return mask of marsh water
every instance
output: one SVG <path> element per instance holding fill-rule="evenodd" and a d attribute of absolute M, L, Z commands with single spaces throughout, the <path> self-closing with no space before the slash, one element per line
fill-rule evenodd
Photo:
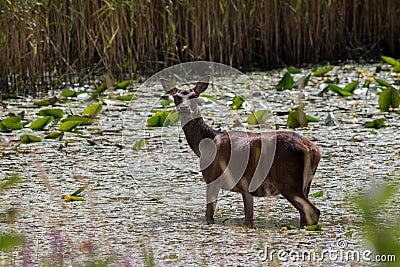
<path fill-rule="evenodd" d="M 149 83 L 140 90 L 141 84 L 134 84 L 128 88 L 107 92 L 100 99 L 103 109 L 92 125 L 80 126 L 78 132 L 66 132 L 62 140 L 46 140 L 36 143 L 20 144 L 19 135 L 32 131 L 28 128 L 1 134 L 1 179 L 16 173 L 23 178 L 22 182 L 0 195 L 2 213 L 11 208 L 17 211 L 12 222 L 1 221 L 2 232 L 13 232 L 23 235 L 25 239 L 24 247 L 0 254 L 0 264 L 21 266 L 24 261 L 32 262 L 32 266 L 54 265 L 81 266 L 90 262 L 110 266 L 158 266 L 275 266 L 284 265 L 331 266 L 369 266 L 372 262 L 323 255 L 323 251 L 360 252 L 368 248 L 362 237 L 363 219 L 352 204 L 352 197 L 367 189 L 399 179 L 399 114 L 379 111 L 377 104 L 378 96 L 374 87 L 357 89 L 354 96 L 342 97 L 329 92 L 319 97 L 323 78 L 313 76 L 305 88 L 300 101 L 306 103 L 305 112 L 319 120 L 295 131 L 308 137 L 320 147 L 323 155 L 312 185 L 309 199 L 321 210 L 320 222 L 323 226 L 321 231 L 290 229 L 289 225 L 298 226 L 299 214 L 282 196 L 255 199 L 255 230 L 243 226 L 243 207 L 241 195 L 229 192 L 220 192 L 215 225 L 207 225 L 205 218 L 205 185 L 199 171 L 198 160 L 188 146 L 178 123 L 168 127 L 145 127 L 150 110 L 173 110 L 173 104 L 162 106 L 160 85 Z M 229 77 L 219 78 L 200 100 L 200 108 L 207 123 L 219 129 L 261 131 L 260 127 L 251 127 L 245 122 L 252 110 L 267 109 L 272 112 L 263 127 L 293 131 L 286 127 L 287 111 L 299 105 L 299 89 L 276 91 L 275 86 L 283 76 L 284 70 L 248 73 L 248 78 L 258 86 L 256 91 L 246 82 Z M 361 68 L 375 77 L 398 79 L 387 72 L 376 73 L 376 65 L 359 65 L 350 64 L 337 67 L 327 75 L 331 79 L 339 77 L 343 84 L 357 80 L 364 82 L 367 78 L 356 71 Z M 6 100 L 0 114 L 2 119 L 10 112 L 17 113 L 25 110 L 25 118 L 31 121 L 37 117 L 38 107 L 33 104 L 36 99 Z M 80 114 L 88 103 L 85 96 L 96 88 L 76 86 L 72 89 L 90 92 L 55 104 L 67 113 Z M 71 193 L 83 185 L 88 185 L 83 194 L 85 201 L 65 202 L 60 196 Z M 399 216 L 399 198 L 395 197 L 382 219 Z M 244 95 L 248 103 L 236 111 L 229 107 L 234 95 Z M 385 127 L 378 129 L 365 128 L 362 124 L 377 118 L 386 118 Z M 137 92 L 137 98 L 129 102 L 115 100 L 112 95 Z M 325 120 L 331 112 L 339 123 L 333 126 L 325 125 Z M 300 253 L 314 253 L 318 258 L 313 260 L 301 260 Z M 139 150 L 131 147 L 143 138 L 147 143 Z M 317 197 L 311 196 L 316 191 L 322 191 L 324 195 Z M 33 132 L 43 137 L 46 132 Z M 50 92 L 51 96 L 60 92 Z"/>

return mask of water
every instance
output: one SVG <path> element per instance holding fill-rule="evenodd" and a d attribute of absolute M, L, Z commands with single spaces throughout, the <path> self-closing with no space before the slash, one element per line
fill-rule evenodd
<path fill-rule="evenodd" d="M 318 97 L 320 78 L 313 77 L 305 91 L 306 113 L 318 118 L 318 122 L 296 131 L 307 136 L 320 146 L 323 156 L 310 192 L 323 191 L 323 196 L 309 198 L 320 209 L 323 231 L 313 232 L 302 230 L 280 230 L 283 225 L 298 225 L 299 213 L 282 197 L 255 199 L 255 230 L 243 226 L 243 212 L 241 195 L 229 192 L 221 192 L 217 207 L 216 224 L 210 226 L 205 223 L 205 186 L 199 171 L 197 159 L 184 140 L 179 144 L 178 137 L 185 138 L 177 125 L 166 128 L 143 129 L 147 113 L 141 105 L 156 103 L 159 96 L 149 91 L 131 104 L 106 98 L 103 110 L 93 125 L 80 127 L 81 133 L 66 133 L 62 141 L 48 140 L 32 144 L 19 144 L 18 138 L 26 129 L 1 135 L 1 179 L 12 173 L 19 173 L 24 181 L 1 195 L 1 213 L 11 208 L 18 210 L 12 225 L 2 218 L 1 227 L 4 231 L 14 231 L 25 236 L 27 250 L 36 266 L 49 265 L 81 266 L 90 261 L 108 262 L 108 266 L 144 266 L 145 254 L 158 266 L 264 266 L 275 265 L 348 266 L 371 265 L 367 262 L 349 261 L 326 257 L 322 260 L 303 261 L 295 257 L 305 251 L 321 256 L 323 250 L 363 251 L 364 247 L 361 237 L 362 219 L 351 203 L 351 197 L 367 188 L 398 179 L 399 173 L 399 115 L 392 113 L 381 113 L 377 107 L 378 95 L 371 93 L 359 92 L 352 97 L 341 97 L 328 93 L 322 97 Z M 263 86 L 261 92 L 249 92 L 244 84 L 229 84 L 229 77 L 223 83 L 239 94 L 246 95 L 255 109 L 270 108 L 274 113 L 284 115 L 271 117 L 266 123 L 286 130 L 287 109 L 298 105 L 298 90 L 277 92 L 274 88 L 283 75 L 281 71 L 248 74 L 256 83 Z M 232 96 L 227 90 L 215 88 L 206 93 L 218 99 L 216 103 L 208 98 L 201 98 L 202 112 L 207 121 L 221 129 L 244 129 L 249 110 L 230 111 L 228 104 Z M 29 121 L 37 117 L 38 108 L 33 107 L 33 100 L 10 100 L 1 112 L 1 117 L 24 110 Z M 374 74 L 375 66 L 344 65 L 336 68 L 332 75 L 348 81 L 358 79 L 357 69 L 362 68 L 378 77 L 387 73 Z M 0 254 L 1 265 L 20 265 L 23 257 L 22 248 Z M 70 193 L 86 183 L 88 187 L 84 194 L 85 202 L 64 202 L 60 195 Z M 81 101 L 69 101 L 58 105 L 65 110 L 79 114 L 88 103 Z M 364 122 L 385 116 L 387 126 L 373 132 L 363 126 Z M 330 111 L 340 121 L 340 126 L 324 126 L 324 121 Z M 130 146 L 143 137 L 148 141 L 145 148 L 134 153 Z M 399 216 L 398 206 L 400 202 L 397 196 L 388 208 L 390 216 Z M 52 241 L 56 232 L 62 242 L 57 249 Z M 233 120 L 239 120 L 243 125 L 235 128 Z M 279 250 L 285 256 L 278 260 Z M 88 143 L 88 139 L 96 142 L 93 146 Z M 155 108 L 162 109 L 158 102 Z"/>

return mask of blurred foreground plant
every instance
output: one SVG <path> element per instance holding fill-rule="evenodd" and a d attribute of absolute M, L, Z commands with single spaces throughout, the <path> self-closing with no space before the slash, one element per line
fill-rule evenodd
<path fill-rule="evenodd" d="M 399 182 L 393 184 L 381 185 L 366 192 L 356 197 L 354 201 L 358 208 L 363 219 L 363 235 L 364 239 L 367 243 L 368 249 L 371 249 L 375 255 L 394 255 L 396 261 L 388 262 L 380 262 L 385 266 L 398 266 L 398 261 L 400 261 L 400 216 L 392 213 L 388 212 L 388 206 L 395 197 L 396 199 L 399 189 Z M 390 217 L 387 216 L 391 213 Z"/>
<path fill-rule="evenodd" d="M 19 246 L 23 244 L 23 237 L 17 234 L 10 232 L 11 233 L 5 232 L 2 231 L 4 230 L 0 230 L 0 251 L 4 252 L 9 250 L 13 248 L 14 247 Z M 7 176 L 5 180 L 0 182 L 0 193 L 3 194 L 3 192 L 7 190 L 14 185 L 20 182 L 21 178 L 17 175 L 12 175 L 8 177 Z M 8 223 L 13 221 L 10 218 L 14 216 L 15 211 L 12 207 L 11 209 L 5 210 L 1 209 L 0 212 L 1 217 L 4 217 L 3 216 L 7 218 L 6 222 Z M 5 220 L 2 218 L 2 222 Z"/>

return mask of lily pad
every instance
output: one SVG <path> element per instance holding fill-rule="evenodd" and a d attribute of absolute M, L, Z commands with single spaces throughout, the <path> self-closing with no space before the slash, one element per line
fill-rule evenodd
<path fill-rule="evenodd" d="M 265 122 L 268 118 L 270 116 L 270 112 L 267 110 L 259 110 L 253 113 L 254 114 L 249 115 L 247 119 L 247 123 L 250 125 L 257 125 L 265 123 Z"/>
<path fill-rule="evenodd" d="M 104 83 L 100 85 L 96 88 L 96 90 L 94 94 L 98 95 L 104 92 L 107 88 L 107 87 L 106 83 Z"/>
<path fill-rule="evenodd" d="M 233 103 L 230 105 L 231 109 L 236 110 L 240 108 L 245 101 L 245 99 L 243 97 L 239 96 L 235 96 L 232 100 Z"/>
<path fill-rule="evenodd" d="M 75 115 L 71 116 L 69 116 L 66 118 L 62 120 L 62 122 L 73 121 L 78 121 L 82 123 L 79 125 L 90 125 L 94 122 L 93 121 L 91 118 L 87 117 L 86 117 Z"/>
<path fill-rule="evenodd" d="M 288 72 L 293 73 L 291 74 L 296 74 L 301 73 L 301 69 L 291 66 L 290 66 L 286 68 Z"/>
<path fill-rule="evenodd" d="M 65 115 L 64 114 L 63 110 L 58 108 L 53 108 L 55 109 L 46 109 L 40 110 L 38 114 L 42 116 L 51 116 L 55 118 L 61 118 Z"/>
<path fill-rule="evenodd" d="M 82 115 L 87 115 L 91 118 L 93 119 L 101 112 L 102 108 L 102 104 L 98 103 L 94 103 L 96 104 L 92 104 L 85 108 L 83 112 L 82 111 Z"/>
<path fill-rule="evenodd" d="M 381 119 L 376 119 L 370 122 L 365 123 L 364 126 L 366 128 L 373 128 L 378 129 L 384 126 L 385 120 L 385 118 L 379 118 Z"/>
<path fill-rule="evenodd" d="M 33 130 L 43 130 L 53 119 L 53 117 L 51 116 L 45 116 L 45 117 L 37 119 L 31 123 L 30 128 Z"/>
<path fill-rule="evenodd" d="M 21 123 L 21 118 L 17 116 L 12 116 L 14 117 L 9 117 L 5 119 L 3 119 L 0 123 L 1 124 L 0 128 L 3 130 L 9 129 L 12 130 L 19 130 L 23 128 L 23 126 Z"/>
<path fill-rule="evenodd" d="M 116 86 L 118 89 L 126 89 L 126 87 L 132 84 L 132 80 L 127 80 L 119 82 Z"/>
<path fill-rule="evenodd" d="M 387 63 L 393 66 L 397 66 L 396 65 L 400 64 L 400 62 L 395 59 L 391 57 L 381 55 L 382 60 L 383 60 Z"/>
<path fill-rule="evenodd" d="M 63 97 L 67 98 L 70 97 L 76 97 L 79 93 L 73 90 L 67 89 L 63 89 L 61 93 Z"/>
<path fill-rule="evenodd" d="M 122 101 L 132 101 L 130 100 L 135 99 L 137 98 L 133 95 L 123 95 L 121 96 L 117 96 L 116 99 Z"/>
<path fill-rule="evenodd" d="M 25 143 L 40 142 L 41 140 L 41 138 L 37 136 L 33 135 L 25 134 L 26 135 L 21 135 L 20 138 L 21 142 Z"/>
<path fill-rule="evenodd" d="M 140 150 L 146 143 L 146 139 L 144 138 L 140 139 L 139 141 L 135 142 L 135 143 L 132 148 L 134 152 L 136 152 Z"/>
<path fill-rule="evenodd" d="M 290 72 L 289 71 L 285 73 L 282 79 L 281 79 L 276 87 L 279 91 L 286 89 L 293 89 L 293 78 Z"/>
<path fill-rule="evenodd" d="M 319 191 L 318 191 L 312 194 L 313 197 L 322 197 L 323 195 L 323 191 L 321 190 Z"/>
<path fill-rule="evenodd" d="M 177 122 L 178 120 L 178 114 L 177 112 L 157 111 L 156 113 L 147 120 L 147 126 L 152 127 L 163 127 L 169 126 Z"/>
<path fill-rule="evenodd" d="M 353 92 L 348 91 L 334 84 L 329 84 L 328 86 L 331 91 L 336 93 L 341 96 L 352 96 L 353 94 Z"/>
<path fill-rule="evenodd" d="M 66 121 L 62 123 L 59 128 L 60 131 L 71 131 L 75 129 L 75 128 L 81 124 L 81 122 L 79 121 Z"/>
<path fill-rule="evenodd" d="M 334 66 L 329 66 L 329 67 L 317 69 L 313 74 L 313 75 L 317 77 L 321 77 L 330 71 L 333 70 Z"/>
<path fill-rule="evenodd" d="M 58 100 L 56 97 L 52 97 L 52 98 L 41 100 L 34 102 L 35 105 L 40 106 L 46 106 L 55 104 Z"/>
<path fill-rule="evenodd" d="M 308 121 L 305 114 L 303 110 L 294 110 L 289 113 L 287 121 L 287 126 L 290 128 L 306 127 L 308 125 Z"/>
<path fill-rule="evenodd" d="M 347 85 L 343 88 L 343 90 L 349 92 L 353 94 L 355 90 L 358 87 L 359 83 L 358 81 L 353 81 L 355 82 L 352 82 Z"/>
<path fill-rule="evenodd" d="M 393 88 L 394 87 L 390 87 L 381 92 L 381 93 L 378 100 L 378 104 L 381 111 L 389 111 L 389 108 L 398 108 L 400 103 L 400 96 L 399 91 Z"/>
<path fill-rule="evenodd" d="M 384 80 L 377 78 L 375 78 L 375 80 L 379 85 L 387 87 L 391 87 L 391 84 Z"/>
<path fill-rule="evenodd" d="M 323 226 L 323 224 L 318 224 L 314 225 L 306 226 L 306 231 L 321 231 Z"/>
<path fill-rule="evenodd" d="M 57 139 L 61 140 L 64 135 L 64 132 L 63 131 L 59 132 L 58 131 L 55 131 L 51 132 L 43 138 L 46 139 Z"/>

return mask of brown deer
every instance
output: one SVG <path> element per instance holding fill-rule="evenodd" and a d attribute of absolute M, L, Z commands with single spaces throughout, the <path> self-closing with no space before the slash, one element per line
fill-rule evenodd
<path fill-rule="evenodd" d="M 197 102 L 199 95 L 205 91 L 209 84 L 209 77 L 205 77 L 199 81 L 193 89 L 178 89 L 169 81 L 161 79 L 164 90 L 173 97 L 188 144 L 194 152 L 200 159 L 200 164 L 203 178 L 207 185 L 206 189 L 207 197 L 206 216 L 208 223 L 214 223 L 214 217 L 219 189 L 241 193 L 244 203 L 245 223 L 253 227 L 253 196 L 262 197 L 281 194 L 300 212 L 300 226 L 313 225 L 318 223 L 320 212 L 308 199 L 310 186 L 321 157 L 320 149 L 309 140 L 296 133 L 283 131 L 256 133 L 241 131 L 217 131 L 206 124 L 201 115 Z"/>

